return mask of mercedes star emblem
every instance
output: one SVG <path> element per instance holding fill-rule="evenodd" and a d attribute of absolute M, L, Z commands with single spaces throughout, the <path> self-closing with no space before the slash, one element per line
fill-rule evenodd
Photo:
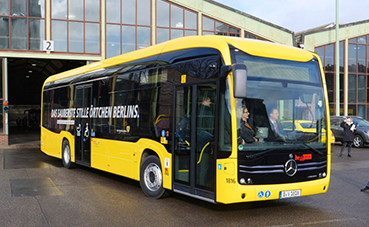
<path fill-rule="evenodd" d="M 289 160 L 285 163 L 285 164 L 284 168 L 287 175 L 291 177 L 295 175 L 297 171 L 297 164 L 295 160 L 291 159 Z"/>

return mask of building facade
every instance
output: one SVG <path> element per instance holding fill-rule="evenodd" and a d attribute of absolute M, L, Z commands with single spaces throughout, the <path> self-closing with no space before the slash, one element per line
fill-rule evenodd
<path fill-rule="evenodd" d="M 18 126 L 18 130 L 32 130 L 33 126 L 39 124 L 37 113 L 41 101 L 41 88 L 44 80 L 51 75 L 92 62 L 101 60 L 180 37 L 187 36 L 212 34 L 265 40 L 288 45 L 294 45 L 294 33 L 286 29 L 224 5 L 212 0 L 0 0 L 0 74 L 1 78 L 0 95 L 0 103 L 9 102 L 10 111 L 2 111 L 0 126 L 0 144 L 8 144 L 8 136 L 12 127 L 19 123 L 20 118 L 23 122 Z"/>
<path fill-rule="evenodd" d="M 336 102 L 335 97 L 337 92 L 339 92 L 340 115 L 345 115 L 360 116 L 365 119 L 369 119 L 369 29 L 369 20 L 346 24 L 340 24 L 339 29 L 339 80 L 336 80 L 335 53 L 336 32 L 334 23 L 323 27 L 300 33 L 296 35 L 297 45 L 307 50 L 316 52 L 322 60 L 324 68 L 330 105 L 330 109 L 331 115 L 335 115 Z M 339 91 L 336 90 L 336 83 L 339 83 Z"/>

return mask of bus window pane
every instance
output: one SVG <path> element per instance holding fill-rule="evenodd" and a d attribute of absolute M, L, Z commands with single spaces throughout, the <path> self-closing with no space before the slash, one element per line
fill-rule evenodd
<path fill-rule="evenodd" d="M 197 29 L 197 14 L 193 12 L 186 10 L 185 11 L 185 28 L 188 29 Z"/>
<path fill-rule="evenodd" d="M 134 26 L 122 26 L 122 53 L 126 53 L 129 52 L 136 50 L 136 31 Z"/>
<path fill-rule="evenodd" d="M 349 57 L 348 64 L 348 71 L 351 72 L 356 72 L 357 70 L 357 45 L 355 44 L 349 44 L 348 51 L 349 51 L 348 56 Z"/>
<path fill-rule="evenodd" d="M 66 52 L 67 50 L 67 33 L 64 31 L 67 31 L 67 22 L 65 21 L 52 21 L 52 40 L 54 40 L 55 50 L 56 51 L 61 51 Z"/>
<path fill-rule="evenodd" d="M 27 1 L 25 0 L 12 0 L 11 3 L 11 15 L 14 16 L 19 16 L 26 17 L 27 15 Z"/>
<path fill-rule="evenodd" d="M 171 27 L 174 28 L 183 28 L 183 9 L 174 5 L 171 5 Z"/>
<path fill-rule="evenodd" d="M 36 0 L 28 0 L 29 2 L 29 16 L 32 17 L 40 17 L 44 18 L 45 16 L 45 3 L 44 1 Z M 1 3 L 0 3 L 1 6 L 3 4 Z"/>
<path fill-rule="evenodd" d="M 364 75 L 358 75 L 358 103 L 365 103 L 366 86 L 366 76 Z"/>
<path fill-rule="evenodd" d="M 9 15 L 9 0 L 0 0 L 0 5 L 3 7 L 0 7 L 0 15 Z"/>
<path fill-rule="evenodd" d="M 100 53 L 100 24 L 94 23 L 85 23 L 85 31 L 86 29 L 85 38 L 85 52 L 88 53 Z"/>
<path fill-rule="evenodd" d="M 350 74 L 348 77 L 348 102 L 351 103 L 356 103 L 356 75 L 354 75 Z"/>
<path fill-rule="evenodd" d="M 145 48 L 146 47 L 150 46 L 151 42 L 151 29 L 148 27 L 137 27 L 137 49 Z"/>
<path fill-rule="evenodd" d="M 52 18 L 59 19 L 67 19 L 67 0 L 52 0 Z M 66 31 L 65 29 L 64 31 Z"/>
<path fill-rule="evenodd" d="M 168 27 L 169 27 L 169 3 L 165 2 L 161 0 L 158 0 L 157 3 L 157 26 Z"/>
<path fill-rule="evenodd" d="M 169 29 L 165 29 L 159 28 L 157 30 L 157 43 L 161 43 L 169 40 Z"/>
<path fill-rule="evenodd" d="M 114 23 L 120 23 L 120 0 L 107 0 L 106 3 L 106 12 L 107 22 Z"/>
<path fill-rule="evenodd" d="M 183 30 L 179 30 L 173 29 L 171 31 L 171 39 L 175 39 L 181 37 L 183 37 Z"/>
<path fill-rule="evenodd" d="M 136 1 L 134 0 L 122 0 L 122 23 L 125 24 L 135 24 L 136 22 Z"/>
<path fill-rule="evenodd" d="M 9 49 L 9 20 L 0 20 L 0 49 Z"/>
<path fill-rule="evenodd" d="M 211 19 L 203 16 L 203 30 L 214 31 L 215 27 L 214 29 L 214 20 Z"/>
<path fill-rule="evenodd" d="M 45 38 L 45 22 L 44 20 L 34 19 L 29 19 L 29 49 L 32 50 L 42 50 L 42 47 L 43 41 Z"/>
<path fill-rule="evenodd" d="M 107 39 L 107 48 L 106 46 L 107 58 L 109 58 L 115 56 L 120 55 L 120 42 L 121 38 L 120 33 L 120 26 L 118 25 L 113 25 L 107 24 L 107 35 L 106 33 Z"/>
<path fill-rule="evenodd" d="M 85 20 L 88 21 L 92 21 L 99 22 L 100 20 L 100 0 L 85 0 Z"/>
<path fill-rule="evenodd" d="M 68 16 L 69 20 L 83 20 L 83 0 L 69 0 L 69 12 Z"/>
<path fill-rule="evenodd" d="M 140 25 L 150 25 L 151 23 L 151 0 L 137 0 L 137 24 Z"/>
<path fill-rule="evenodd" d="M 327 46 L 326 45 L 325 66 L 325 70 L 328 71 L 334 71 L 334 46 L 336 45 L 332 44 Z"/>
<path fill-rule="evenodd" d="M 70 22 L 69 25 L 69 52 L 82 52 L 84 51 L 83 38 L 83 23 L 81 22 Z"/>
<path fill-rule="evenodd" d="M 358 72 L 360 72 L 365 73 L 366 71 L 366 45 L 358 45 Z"/>
<path fill-rule="evenodd" d="M 12 18 L 11 21 L 11 49 L 26 50 L 27 48 L 27 19 L 19 18 Z"/>

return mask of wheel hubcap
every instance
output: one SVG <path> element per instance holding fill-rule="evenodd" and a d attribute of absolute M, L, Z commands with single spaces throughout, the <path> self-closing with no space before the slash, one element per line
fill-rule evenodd
<path fill-rule="evenodd" d="M 357 148 L 358 147 L 361 145 L 361 139 L 357 137 L 354 139 L 354 144 Z"/>
<path fill-rule="evenodd" d="M 160 167 L 156 164 L 154 163 L 150 163 L 146 168 L 144 174 L 144 181 L 147 188 L 151 191 L 156 191 L 161 188 L 162 182 L 162 176 Z"/>
<path fill-rule="evenodd" d="M 67 164 L 70 162 L 70 155 L 69 148 L 67 145 L 64 149 L 63 155 L 64 157 L 64 159 Z"/>

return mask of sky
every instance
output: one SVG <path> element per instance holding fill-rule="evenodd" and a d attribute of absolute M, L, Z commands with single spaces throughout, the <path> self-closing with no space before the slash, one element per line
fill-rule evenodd
<path fill-rule="evenodd" d="M 328 24 L 336 22 L 336 0 L 213 0 L 228 6 L 264 20 L 292 31 L 296 33 Z M 369 20 L 369 0 L 339 0 L 339 23 L 343 24 L 365 20 Z"/>

